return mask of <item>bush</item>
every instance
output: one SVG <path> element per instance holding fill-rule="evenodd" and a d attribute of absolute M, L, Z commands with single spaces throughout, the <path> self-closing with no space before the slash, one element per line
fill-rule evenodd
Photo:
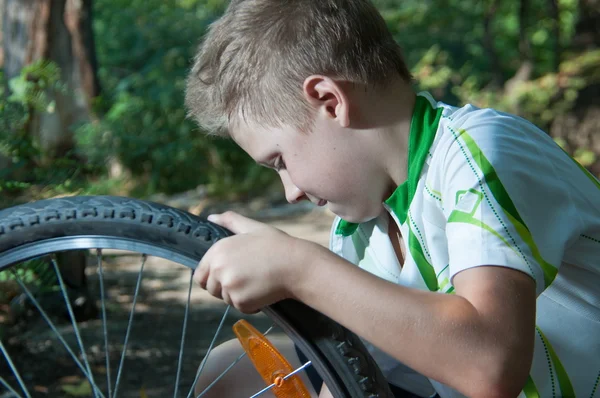
<path fill-rule="evenodd" d="M 78 146 L 92 163 L 103 165 L 107 158 L 116 158 L 134 177 L 140 195 L 161 192 L 171 193 L 191 189 L 200 184 L 208 184 L 213 193 L 246 193 L 261 189 L 274 178 L 274 174 L 261 169 L 231 141 L 207 138 L 186 115 L 184 100 L 185 78 L 195 51 L 206 28 L 224 9 L 226 2 L 221 0 L 100 0 L 95 3 L 95 29 L 100 69 L 99 73 L 104 93 L 98 107 L 103 116 L 99 123 L 83 126 L 77 133 Z"/>

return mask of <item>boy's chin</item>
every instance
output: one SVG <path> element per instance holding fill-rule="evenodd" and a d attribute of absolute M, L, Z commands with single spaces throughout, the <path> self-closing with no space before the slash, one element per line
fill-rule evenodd
<path fill-rule="evenodd" d="M 338 216 L 342 219 L 347 222 L 354 223 L 361 223 L 369 221 L 377 217 L 380 214 L 372 215 L 367 213 L 363 211 L 361 215 L 360 212 L 354 211 L 350 209 L 343 209 L 336 206 L 331 206 L 331 202 L 329 205 L 329 210 Z"/>
<path fill-rule="evenodd" d="M 372 220 L 376 218 L 377 217 L 344 217 L 340 216 L 342 219 L 348 222 L 353 223 L 359 224 L 360 223 L 364 223 Z"/>

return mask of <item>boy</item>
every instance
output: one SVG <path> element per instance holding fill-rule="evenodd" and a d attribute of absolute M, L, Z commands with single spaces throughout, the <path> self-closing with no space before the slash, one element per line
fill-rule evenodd
<path fill-rule="evenodd" d="M 562 151 L 547 135 L 522 118 L 468 105 L 459 109 L 436 101 L 427 93 L 415 95 L 411 88 L 411 77 L 400 51 L 373 5 L 367 0 L 233 0 L 223 17 L 210 27 L 188 80 L 186 99 L 191 114 L 209 132 L 229 136 L 256 161 L 279 172 L 289 202 L 308 200 L 328 207 L 338 216 L 332 228 L 330 251 L 231 212 L 210 218 L 237 234 L 214 245 L 199 264 L 194 278 L 202 287 L 244 312 L 252 312 L 286 297 L 300 300 L 349 328 L 371 344 L 374 355 L 391 384 L 402 384 L 396 374 L 405 365 L 428 378 L 440 396 L 501 397 L 595 396 L 600 374 L 600 183 Z M 235 395 L 222 389 L 221 396 Z"/>

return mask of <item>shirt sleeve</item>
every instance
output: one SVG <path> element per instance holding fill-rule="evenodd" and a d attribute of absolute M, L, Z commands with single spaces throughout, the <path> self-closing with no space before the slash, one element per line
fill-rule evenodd
<path fill-rule="evenodd" d="M 442 191 L 448 248 L 450 278 L 468 268 L 487 265 L 509 267 L 530 275 L 535 281 L 538 296 L 554 280 L 563 257 L 565 248 L 577 233 L 579 219 L 571 204 L 570 195 L 556 168 L 572 160 L 548 137 L 528 122 L 512 116 L 492 113 L 475 117 L 458 128 L 448 127 L 453 138 L 444 159 Z"/>

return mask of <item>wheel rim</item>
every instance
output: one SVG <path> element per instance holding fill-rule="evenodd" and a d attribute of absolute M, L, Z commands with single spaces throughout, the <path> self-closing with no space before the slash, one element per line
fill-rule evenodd
<path fill-rule="evenodd" d="M 1 254 L 0 259 L 0 271 L 9 266 L 18 263 L 34 258 L 62 251 L 76 250 L 107 249 L 122 250 L 140 253 L 145 253 L 150 256 L 158 257 L 195 269 L 199 259 L 194 259 L 188 256 L 175 252 L 171 249 L 162 248 L 155 245 L 142 242 L 131 239 L 99 236 L 74 236 L 70 237 L 54 238 L 39 242 L 29 243 L 7 251 Z"/>
<path fill-rule="evenodd" d="M 121 250 L 139 253 L 144 253 L 142 260 L 126 334 L 122 355 L 117 373 L 111 373 L 107 340 L 104 341 L 107 377 L 106 388 L 102 389 L 99 382 L 94 377 L 94 373 L 86 356 L 86 351 L 71 309 L 68 304 L 72 324 L 78 343 L 79 355 L 74 352 L 69 352 L 76 363 L 79 356 L 84 361 L 76 365 L 92 385 L 92 396 L 105 398 L 116 397 L 119 392 L 123 365 L 126 357 L 128 337 L 135 313 L 135 307 L 142 279 L 147 256 L 162 258 L 182 265 L 190 269 L 190 276 L 178 364 L 173 397 L 180 396 L 179 384 L 181 372 L 183 350 L 188 326 L 188 317 L 190 309 L 190 297 L 192 285 L 192 270 L 196 267 L 198 260 L 182 253 L 178 253 L 171 248 L 165 248 L 131 239 L 102 236 L 81 236 L 54 238 L 39 242 L 29 243 L 7 251 L 0 255 L 0 272 L 9 270 L 14 265 L 32 259 L 50 255 L 54 253 L 73 250 L 87 250 L 94 249 L 98 250 L 98 270 L 102 274 L 102 250 L 108 249 Z M 0 384 L 17 396 L 21 396 L 17 391 L 21 388 L 26 397 L 32 396 L 18 371 L 14 374 L 19 384 L 11 386 L 0 376 Z M 227 307 L 205 356 L 209 355 L 225 322 L 230 307 Z M 104 327 L 104 338 L 109 339 L 106 330 L 107 322 L 104 289 L 101 285 L 102 323 Z M 0 341 L 0 350 L 9 363 L 9 367 L 15 372 L 14 365 L 4 345 Z M 60 275 L 57 271 L 61 288 L 62 294 L 66 296 L 66 289 Z M 183 396 L 189 397 L 193 396 L 194 380 L 189 392 L 185 391 Z M 52 323 L 38 306 L 39 311 L 53 329 Z M 68 352 L 71 347 L 63 340 L 62 345 Z M 284 324 L 282 329 L 288 332 L 294 329 Z M 54 331 L 59 340 L 61 335 L 54 324 Z M 203 369 L 201 365 L 198 369 L 195 380 Z M 38 302 L 29 291 L 29 299 Z M 104 281 L 103 274 L 98 279 L 102 285 Z M 53 266 L 58 269 L 56 260 L 52 259 Z M 288 333 L 292 339 L 299 338 L 292 333 Z M 273 311 L 266 310 L 268 314 L 273 318 Z M 22 283 L 21 288 L 28 289 Z"/>

